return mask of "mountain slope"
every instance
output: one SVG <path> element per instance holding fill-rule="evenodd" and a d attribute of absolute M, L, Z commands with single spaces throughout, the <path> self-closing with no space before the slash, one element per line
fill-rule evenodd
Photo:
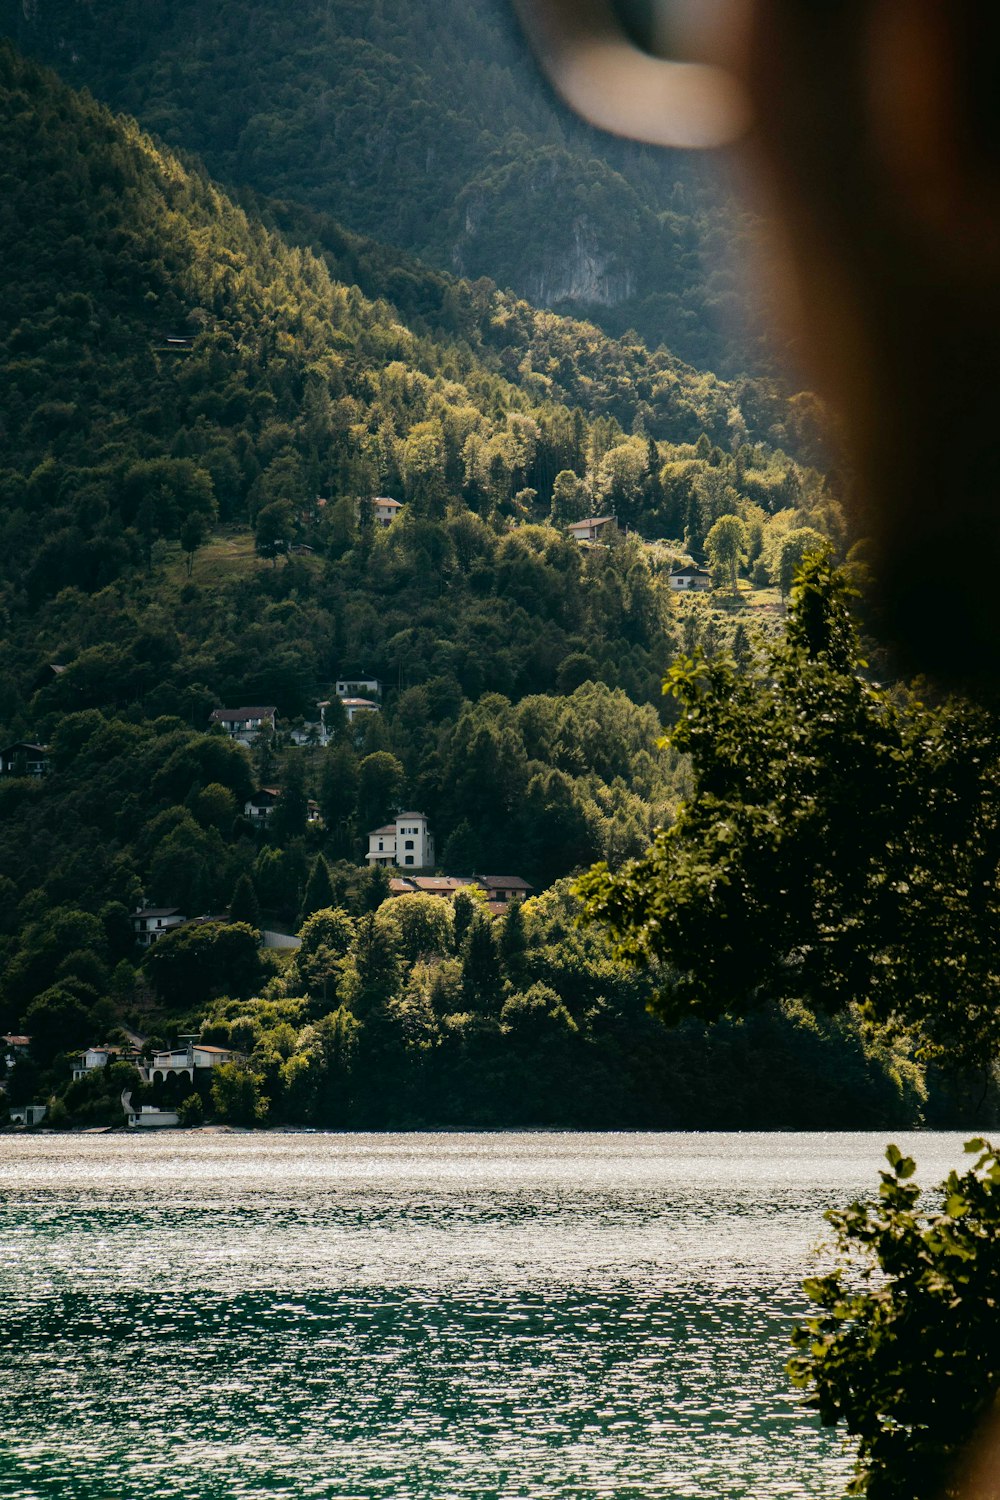
<path fill-rule="evenodd" d="M 0 0 L 0 29 L 118 109 L 126 109 L 171 145 L 196 151 L 219 179 L 302 204 L 472 279 L 485 275 L 538 303 L 595 317 L 614 333 L 634 325 L 651 346 L 663 342 L 690 363 L 728 373 L 771 365 L 760 339 L 746 337 L 735 269 L 744 225 L 720 192 L 707 162 L 689 154 L 649 150 L 593 132 L 558 106 L 538 76 L 504 0 L 443 0 L 430 8 L 398 0 L 305 0 L 292 8 L 277 0 L 87 0 Z"/>
<path fill-rule="evenodd" d="M 386 873 L 363 868 L 367 833 L 404 805 L 427 811 L 450 872 L 514 871 L 541 888 L 602 856 L 616 867 L 674 815 L 686 766 L 662 748 L 661 677 L 694 617 L 676 614 L 663 571 L 675 549 L 640 536 L 702 536 L 718 510 L 735 507 L 763 534 L 831 508 L 822 478 L 763 441 L 799 419 L 754 384 L 730 385 L 480 285 L 430 275 L 287 205 L 260 204 L 268 224 L 138 129 L 0 46 L 0 433 L 0 750 L 19 740 L 47 746 L 48 775 L 29 777 L 23 753 L 0 778 L 0 1028 L 32 1035 L 32 1053 L 5 1077 L 11 1101 L 55 1098 L 47 1124 L 120 1122 L 120 1091 L 139 1082 L 125 1061 L 70 1084 L 70 1048 L 113 1039 L 118 1021 L 166 1037 L 195 1028 L 251 1057 L 232 1094 L 187 1100 L 184 1118 L 272 1119 L 365 1128 L 468 1123 L 660 1127 L 916 1120 L 923 1107 L 911 1073 L 857 1031 L 775 1012 L 756 1025 L 669 1034 L 645 1013 L 654 977 L 626 972 L 599 933 L 577 933 L 569 891 L 557 884 L 523 914 L 496 916 L 422 897 L 386 903 Z M 139 954 L 128 913 L 144 900 L 194 914 L 231 909 L 289 930 L 325 902 L 347 912 L 315 919 L 289 968 L 261 952 L 252 926 L 197 923 Z M 329 702 L 327 745 L 304 731 L 340 675 L 380 677 L 383 711 L 350 722 Z M 273 704 L 279 729 L 248 753 L 208 726 L 215 705 Z M 567 538 L 564 522 L 596 504 L 615 506 L 640 532 L 584 549 Z M 403 498 L 403 518 L 376 532 L 367 502 L 381 490 Z M 243 813 L 256 786 L 280 789 L 271 822 L 255 827 Z M 385 271 L 398 306 L 338 278 L 353 264 L 374 294 Z M 798 1080 L 777 1101 L 774 1076 Z"/>

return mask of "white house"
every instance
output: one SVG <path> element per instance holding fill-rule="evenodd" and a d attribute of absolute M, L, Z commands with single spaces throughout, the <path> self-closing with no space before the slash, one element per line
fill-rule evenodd
<path fill-rule="evenodd" d="M 131 920 L 137 943 L 144 947 L 149 947 L 168 932 L 183 924 L 186 920 L 185 914 L 177 907 L 163 907 L 161 908 L 139 908 L 132 915 Z"/>
<path fill-rule="evenodd" d="M 47 1104 L 29 1104 L 12 1107 L 9 1111 L 9 1117 L 11 1124 L 29 1127 L 36 1126 L 44 1120 L 47 1110 Z"/>
<path fill-rule="evenodd" d="M 431 868 L 435 865 L 434 842 L 426 814 L 415 812 L 402 812 L 393 822 L 369 833 L 369 850 L 366 857 L 368 864 L 405 867 L 415 869 Z"/>
<path fill-rule="evenodd" d="M 159 1082 L 172 1075 L 187 1075 L 193 1083 L 196 1070 L 211 1069 L 236 1061 L 243 1061 L 243 1055 L 233 1049 L 216 1047 L 198 1042 L 192 1038 L 181 1038 L 182 1045 L 154 1053 L 148 1065 L 140 1070 L 147 1082 Z"/>
<path fill-rule="evenodd" d="M 387 529 L 398 516 L 403 507 L 398 500 L 387 497 L 375 497 L 372 502 L 374 524 Z"/>
<path fill-rule="evenodd" d="M 137 1110 L 131 1107 L 127 1112 L 127 1127 L 132 1128 L 151 1129 L 175 1127 L 179 1126 L 180 1120 L 179 1114 L 174 1111 L 162 1109 L 154 1105 L 144 1104 Z"/>
<path fill-rule="evenodd" d="M 352 697 L 380 700 L 382 695 L 382 682 L 377 679 L 359 677 L 352 679 L 342 679 L 337 681 L 335 685 L 335 696 L 341 699 Z"/>
<path fill-rule="evenodd" d="M 219 708 L 212 711 L 209 722 L 220 726 L 233 740 L 246 746 L 251 745 L 255 737 L 263 730 L 274 730 L 276 722 L 276 706 L 250 706 L 235 708 Z"/>
<path fill-rule="evenodd" d="M 671 571 L 668 577 L 669 586 L 676 591 L 707 590 L 712 587 L 712 577 L 709 571 L 694 565 L 689 565 Z"/>
<path fill-rule="evenodd" d="M 244 804 L 244 816 L 257 826 L 264 826 L 272 815 L 276 804 L 280 797 L 280 789 L 271 787 L 259 788 Z"/>
<path fill-rule="evenodd" d="M 573 523 L 566 528 L 572 538 L 579 543 L 603 541 L 607 539 L 611 532 L 617 526 L 614 516 L 590 517 Z"/>
<path fill-rule="evenodd" d="M 42 776 L 49 770 L 48 748 L 28 742 L 18 742 L 0 750 L 0 774 L 15 774 L 19 771 L 28 776 Z"/>
<path fill-rule="evenodd" d="M 358 714 L 367 712 L 380 713 L 380 704 L 371 699 L 359 697 L 345 697 L 341 701 L 346 712 L 349 723 L 353 723 Z"/>
<path fill-rule="evenodd" d="M 105 1067 L 111 1060 L 119 1060 L 138 1064 L 139 1050 L 143 1040 L 132 1032 L 133 1040 L 122 1045 L 110 1046 L 93 1046 L 76 1055 L 78 1060 L 73 1064 L 72 1075 L 74 1080 L 84 1077 L 92 1071 Z"/>
<path fill-rule="evenodd" d="M 106 1047 L 90 1047 L 78 1055 L 78 1061 L 73 1065 L 72 1076 L 75 1081 L 90 1072 L 106 1066 L 114 1050 Z"/>

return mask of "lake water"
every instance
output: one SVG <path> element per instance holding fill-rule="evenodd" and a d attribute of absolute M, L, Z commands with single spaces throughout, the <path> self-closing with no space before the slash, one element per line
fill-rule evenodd
<path fill-rule="evenodd" d="M 874 1190 L 886 1137 L 854 1134 L 697 1135 L 567 1134 L 320 1135 L 169 1133 L 153 1136 L 40 1136 L 0 1141 L 0 1497 L 22 1500 L 237 1500 L 250 1496 L 446 1500 L 529 1497 L 533 1500 L 684 1500 L 688 1497 L 836 1497 L 850 1465 L 837 1440 L 795 1409 L 783 1372 L 789 1326 L 803 1306 L 799 1283 L 823 1230 L 822 1210 Z M 959 1136 L 896 1137 L 919 1160 L 919 1180 L 932 1184 L 963 1159 Z"/>

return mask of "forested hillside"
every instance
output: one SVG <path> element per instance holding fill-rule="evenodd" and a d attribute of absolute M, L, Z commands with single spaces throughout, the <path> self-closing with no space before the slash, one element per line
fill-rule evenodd
<path fill-rule="evenodd" d="M 746 332 L 736 275 L 745 231 L 735 207 L 720 193 L 710 164 L 689 154 L 649 150 L 593 132 L 557 105 L 533 67 L 505 0 L 448 0 L 426 7 L 395 0 L 305 0 L 301 3 L 171 0 L 0 0 L 0 30 L 117 109 L 127 110 L 169 144 L 199 153 L 217 178 L 334 216 L 354 230 L 415 253 L 436 267 L 510 287 L 539 305 L 585 313 L 616 334 L 634 326 L 651 347 L 663 343 L 688 362 L 726 374 L 771 368 L 758 336 Z"/>
<path fill-rule="evenodd" d="M 0 247 L 7 283 L 0 319 L 0 419 L 5 437 L 0 558 L 0 726 L 3 741 L 45 745 L 49 774 L 32 777 L 18 754 L 0 781 L 2 1025 L 32 1034 L 33 1056 L 15 1065 L 10 1098 L 66 1086 L 69 1048 L 112 1036 L 119 1021 L 166 1038 L 192 1026 L 246 1052 L 252 1063 L 207 1103 L 224 1118 L 359 1122 L 709 1123 L 721 1108 L 695 1080 L 725 1079 L 725 1122 L 768 1124 L 921 1117 L 924 1080 L 851 1018 L 831 1026 L 791 1009 L 727 1032 L 695 1027 L 674 1038 L 644 1013 L 655 977 L 630 977 L 598 934 L 574 939 L 575 903 L 560 879 L 602 857 L 616 869 L 672 819 L 688 777 L 685 759 L 662 749 L 661 679 L 679 647 L 697 644 L 698 612 L 680 613 L 665 580 L 670 560 L 700 549 L 721 519 L 738 522 L 745 567 L 778 581 L 787 545 L 816 528 L 838 539 L 841 515 L 822 475 L 775 444 L 808 448 L 809 406 L 786 412 L 761 386 L 727 384 L 481 285 L 432 278 L 432 310 L 406 323 L 398 306 L 338 280 L 330 268 L 359 256 L 374 283 L 380 254 L 346 239 L 329 259 L 267 226 L 136 128 L 6 49 L 0 52 Z M 387 903 L 386 873 L 363 868 L 367 832 L 405 805 L 427 812 L 449 873 L 516 871 L 542 893 L 515 915 L 414 896 Z M 349 720 L 332 700 L 327 744 L 304 731 L 339 675 L 381 678 L 384 711 Z M 244 920 L 190 927 L 138 953 L 128 913 L 141 901 Z M 208 723 L 216 705 L 274 704 L 279 728 L 246 751 Z M 118 1071 L 72 1085 L 62 1119 L 120 1119 Z M 565 524 L 610 509 L 624 528 L 603 545 L 579 547 Z M 259 924 L 304 934 L 294 963 L 258 949 Z M 775 1096 L 768 1079 L 779 1058 L 784 1069 L 815 1076 L 811 1098 Z M 261 784 L 281 793 L 266 828 L 247 821 L 244 804 Z M 402 514 L 386 531 L 373 525 L 372 496 L 398 495 Z"/>

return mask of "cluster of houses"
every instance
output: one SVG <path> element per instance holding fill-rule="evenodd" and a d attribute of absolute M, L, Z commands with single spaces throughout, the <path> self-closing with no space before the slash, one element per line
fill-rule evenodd
<path fill-rule="evenodd" d="M 177 1046 L 153 1051 L 147 1058 L 143 1056 L 141 1038 L 131 1037 L 129 1046 L 115 1047 L 91 1047 L 82 1052 L 73 1068 L 73 1079 L 82 1078 L 116 1060 L 127 1061 L 135 1067 L 143 1083 L 150 1084 L 162 1083 L 172 1078 L 186 1078 L 194 1089 L 198 1078 L 225 1064 L 245 1061 L 245 1056 L 236 1050 L 202 1043 L 196 1034 L 180 1036 Z M 132 1105 L 131 1090 L 125 1090 L 121 1097 L 127 1125 L 130 1129 L 147 1129 L 177 1126 L 180 1122 L 179 1112 L 153 1104 Z"/>
<path fill-rule="evenodd" d="M 255 744 L 259 736 L 273 734 L 277 727 L 278 714 L 276 705 L 253 705 L 230 708 L 226 707 L 215 708 L 209 715 L 209 725 L 219 727 L 235 742 L 249 748 Z M 360 713 L 377 713 L 381 711 L 382 683 L 377 679 L 364 676 L 337 680 L 334 687 L 334 697 L 340 701 L 351 724 Z M 299 744 L 313 743 L 326 746 L 331 736 L 325 715 L 333 700 L 326 699 L 318 702 L 319 720 L 292 729 L 289 734 L 293 742 Z"/>
<path fill-rule="evenodd" d="M 496 916 L 530 895 L 534 888 L 519 875 L 477 875 L 466 877 L 417 873 L 434 865 L 434 840 L 426 814 L 404 810 L 393 822 L 370 832 L 368 862 L 391 867 L 402 872 L 389 880 L 389 897 L 412 895 L 452 899 L 461 891 L 475 889 L 483 895 L 485 908 Z M 126 1030 L 127 1042 L 117 1045 L 92 1046 L 79 1053 L 71 1073 L 76 1081 L 118 1059 L 132 1063 L 144 1083 L 157 1084 L 175 1077 L 186 1077 L 194 1087 L 199 1076 L 224 1064 L 246 1060 L 236 1050 L 202 1043 L 196 1035 L 182 1036 L 175 1047 L 156 1050 L 146 1057 L 143 1038 Z M 142 906 L 132 913 L 131 920 L 137 944 L 147 949 L 172 931 L 210 921 L 227 920 L 227 916 L 188 918 L 180 908 Z M 129 1129 L 150 1129 L 179 1125 L 178 1112 L 152 1104 L 133 1105 L 129 1091 L 121 1096 Z M 47 1105 L 30 1103 L 9 1109 L 10 1123 L 28 1128 L 44 1122 Z M 1 1037 L 7 1067 L 28 1054 L 31 1037 L 11 1034 Z M 285 938 L 286 946 L 298 946 L 299 939 Z"/>
<path fill-rule="evenodd" d="M 144 1084 L 160 1084 L 172 1078 L 184 1078 L 195 1088 L 199 1079 L 224 1064 L 246 1062 L 245 1055 L 234 1049 L 203 1043 L 196 1034 L 180 1036 L 176 1046 L 146 1052 L 146 1039 L 123 1027 L 127 1041 L 116 1045 L 91 1046 L 76 1055 L 72 1068 L 73 1081 L 85 1078 L 116 1061 L 125 1061 L 133 1066 Z M 149 1104 L 132 1106 L 130 1090 L 122 1094 L 122 1104 L 129 1128 L 147 1129 L 179 1125 L 179 1116 L 176 1111 Z M 40 1103 L 11 1106 L 7 1112 L 11 1125 L 31 1128 L 44 1123 L 48 1106 Z M 10 1035 L 2 1037 L 8 1067 L 29 1052 L 31 1037 Z"/>
<path fill-rule="evenodd" d="M 415 872 L 435 867 L 434 840 L 426 813 L 403 811 L 391 822 L 370 832 L 367 862 L 372 865 L 412 870 L 412 874 L 390 878 L 390 896 L 419 894 L 451 898 L 461 889 L 477 887 L 486 893 L 488 909 L 494 912 L 503 911 L 510 901 L 526 899 L 534 888 L 519 876 L 476 875 L 471 877 L 424 875 Z"/>

